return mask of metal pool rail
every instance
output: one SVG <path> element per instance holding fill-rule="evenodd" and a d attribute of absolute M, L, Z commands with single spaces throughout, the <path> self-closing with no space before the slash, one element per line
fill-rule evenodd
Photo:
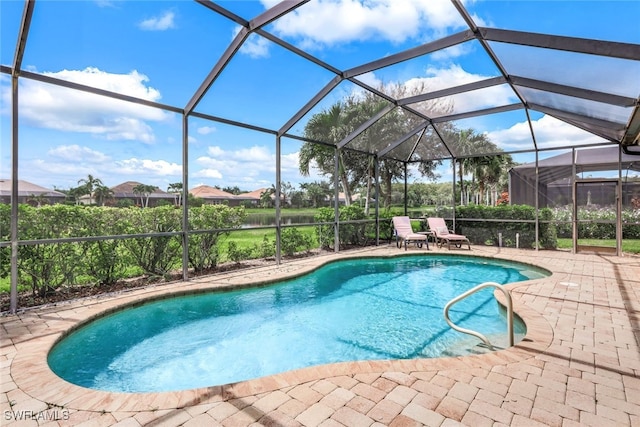
<path fill-rule="evenodd" d="M 480 339 L 493 351 L 494 347 L 484 335 L 479 332 L 457 326 L 450 319 L 449 314 L 449 310 L 452 305 L 481 290 L 488 287 L 493 287 L 501 290 L 505 296 L 507 312 L 507 330 L 509 337 L 509 346 L 514 346 L 513 313 L 512 301 L 510 293 L 504 286 L 494 282 L 485 282 L 473 288 L 454 298 L 445 305 L 444 310 L 444 318 L 450 327 L 460 332 L 472 335 Z"/>

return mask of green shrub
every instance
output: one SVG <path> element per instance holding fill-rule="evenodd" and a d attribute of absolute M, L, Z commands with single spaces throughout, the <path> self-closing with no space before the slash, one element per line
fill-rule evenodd
<path fill-rule="evenodd" d="M 0 241 L 7 242 L 11 239 L 11 232 L 10 228 L 11 220 L 11 205 L 2 203 L 0 206 Z M 10 272 L 11 249 L 9 246 L 0 247 L 0 278 L 5 278 L 9 276 Z"/>
<path fill-rule="evenodd" d="M 122 241 L 115 239 L 109 240 L 85 241 L 79 243 L 82 253 L 84 270 L 86 274 L 100 285 L 110 285 L 125 277 L 128 267 L 131 263 L 127 252 L 123 250 Z M 102 207 L 83 208 L 81 218 L 86 236 L 105 236 L 123 234 L 127 231 L 122 228 L 120 210 Z"/>
<path fill-rule="evenodd" d="M 310 237 L 294 227 L 290 228 L 283 228 L 281 234 L 281 251 L 287 256 L 291 256 L 301 251 L 309 252 L 311 250 L 313 243 Z"/>
<path fill-rule="evenodd" d="M 394 236 L 394 228 L 392 224 L 392 217 L 395 215 L 390 212 L 382 212 L 382 210 L 379 214 L 379 225 L 380 239 L 385 240 L 391 241 Z"/>
<path fill-rule="evenodd" d="M 236 242 L 232 241 L 228 241 L 227 255 L 230 260 L 236 263 L 239 263 L 244 260 L 250 259 L 252 255 L 253 248 L 242 248 L 238 246 Z"/>
<path fill-rule="evenodd" d="M 189 230 L 210 230 L 205 233 L 192 233 L 189 237 L 189 257 L 188 255 L 189 266 L 197 272 L 216 267 L 219 256 L 219 252 L 218 242 L 221 237 L 229 235 L 229 231 L 212 231 L 216 229 L 223 229 L 240 228 L 246 218 L 246 214 L 244 208 L 231 208 L 226 205 L 204 205 L 189 209 L 188 219 L 189 221 Z"/>
<path fill-rule="evenodd" d="M 119 199 L 116 204 L 117 207 L 124 208 L 136 206 L 132 199 Z"/>
<path fill-rule="evenodd" d="M 275 240 L 272 240 L 265 234 L 261 243 L 260 246 L 256 245 L 256 252 L 260 258 L 269 258 L 275 256 L 276 250 Z"/>
<path fill-rule="evenodd" d="M 43 296 L 64 284 L 72 285 L 76 283 L 76 278 L 82 271 L 82 266 L 86 265 L 82 257 L 82 252 L 78 243 L 39 243 L 20 246 L 18 250 L 18 279 L 19 285 L 30 287 L 33 295 Z M 35 208 L 24 204 L 19 206 L 19 239 L 24 240 L 37 240 L 53 238 L 75 237 L 82 234 L 82 228 L 81 213 L 84 208 L 80 206 L 50 205 Z"/>
<path fill-rule="evenodd" d="M 505 205 L 495 206 L 470 205 L 456 207 L 456 218 L 462 220 L 456 222 L 457 228 L 456 232 L 466 235 L 473 244 L 483 244 L 498 245 L 501 233 L 503 246 L 515 246 L 516 233 L 519 237 L 519 248 L 535 248 L 535 208 L 527 205 Z M 540 241 L 540 247 L 547 249 L 556 248 L 557 240 L 554 224 L 541 222 L 551 218 L 552 214 L 549 209 L 545 208 L 539 210 L 540 227 L 539 231 Z M 500 219 L 509 220 L 504 222 L 496 221 L 483 221 L 483 219 L 500 220 Z M 523 222 L 511 222 L 511 220 L 522 221 Z M 464 220 L 466 218 L 475 220 Z"/>
<path fill-rule="evenodd" d="M 348 224 L 343 222 L 355 220 L 361 220 L 366 219 L 363 208 L 356 205 L 344 206 L 339 208 L 339 244 L 342 248 L 350 246 L 364 246 L 368 240 L 367 235 L 368 231 L 372 229 L 372 225 L 364 223 L 358 224 Z M 334 249 L 334 226 L 331 224 L 318 226 L 317 235 L 320 246 L 325 249 Z M 313 219 L 317 222 L 334 222 L 334 208 L 319 208 Z"/>
<path fill-rule="evenodd" d="M 123 244 L 134 264 L 146 274 L 164 276 L 180 265 L 182 246 L 180 236 L 156 236 L 152 237 L 140 237 L 124 239 Z M 170 206 L 153 208 L 132 208 L 120 209 L 124 229 L 130 234 L 173 232 L 181 230 L 181 211 Z"/>
<path fill-rule="evenodd" d="M 614 207 L 609 207 L 589 206 L 591 207 L 581 207 L 578 212 L 578 237 L 588 239 L 616 239 L 616 211 Z M 558 237 L 565 238 L 572 238 L 573 234 L 572 215 L 572 206 L 565 206 L 563 207 L 557 207 L 552 210 L 552 218 L 556 223 Z M 623 225 L 623 239 L 640 239 L 640 210 L 630 207 L 622 210 L 622 220 L 625 225 Z"/>

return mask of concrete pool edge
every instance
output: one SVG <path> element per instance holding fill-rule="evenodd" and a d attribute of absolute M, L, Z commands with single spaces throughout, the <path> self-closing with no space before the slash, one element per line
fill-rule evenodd
<path fill-rule="evenodd" d="M 524 341 L 511 348 L 492 353 L 451 358 L 348 362 L 311 367 L 229 385 L 173 392 L 127 394 L 98 391 L 77 386 L 64 381 L 51 371 L 46 360 L 49 351 L 59 338 L 78 325 L 110 311 L 134 304 L 141 299 L 161 298 L 183 293 L 199 292 L 229 286 L 232 281 L 220 277 L 202 278 L 188 282 L 178 282 L 173 288 L 147 289 L 107 298 L 93 300 L 88 303 L 53 308 L 57 313 L 52 330 L 46 335 L 34 338 L 22 344 L 11 366 L 11 375 L 20 389 L 32 397 L 54 406 L 87 411 L 149 411 L 178 408 L 210 402 L 216 402 L 297 385 L 307 381 L 334 376 L 391 371 L 412 372 L 478 368 L 506 364 L 530 358 L 549 347 L 553 337 L 551 326 L 539 313 L 523 305 L 517 298 L 518 292 L 514 292 L 514 310 L 527 325 L 527 334 Z M 336 258 L 323 257 L 322 259 L 307 259 L 297 265 L 289 264 L 279 267 L 269 267 L 274 275 L 279 274 L 278 280 L 294 277 L 336 260 Z M 339 259 L 368 256 L 388 257 L 395 254 L 385 253 L 375 254 L 373 250 L 345 254 Z M 509 285 L 513 290 L 546 279 L 536 279 Z M 236 274 L 235 277 L 251 275 L 246 272 Z M 505 259 L 498 254 L 487 258 Z"/>

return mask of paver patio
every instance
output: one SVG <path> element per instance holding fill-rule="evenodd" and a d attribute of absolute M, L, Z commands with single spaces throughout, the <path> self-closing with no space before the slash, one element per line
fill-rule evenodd
<path fill-rule="evenodd" d="M 28 310 L 16 316 L 3 316 L 0 358 L 2 425 L 23 426 L 244 426 L 255 425 L 284 426 L 477 426 L 502 425 L 525 426 L 640 426 L 640 258 L 576 254 L 560 251 L 527 251 L 473 246 L 470 254 L 533 263 L 554 272 L 551 277 L 511 285 L 515 310 L 527 324 L 527 337 L 513 348 L 490 353 L 451 358 L 352 362 L 308 368 L 241 383 L 180 392 L 135 394 L 113 393 L 90 390 L 67 383 L 51 372 L 46 363 L 47 352 L 64 331 L 87 319 L 142 298 L 220 287 L 245 285 L 257 277 L 268 280 L 300 274 L 336 257 L 332 254 L 239 272 L 227 273 L 108 296 L 80 300 L 55 306 Z M 399 249 L 389 246 L 337 254 L 341 257 L 399 254 Z M 438 248 L 429 252 L 449 252 Z"/>

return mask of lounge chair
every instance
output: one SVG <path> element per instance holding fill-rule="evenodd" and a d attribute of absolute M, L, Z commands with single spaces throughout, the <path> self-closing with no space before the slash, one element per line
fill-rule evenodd
<path fill-rule="evenodd" d="M 448 230 L 444 218 L 431 218 L 427 218 L 429 228 L 434 234 L 437 247 L 442 247 L 446 242 L 450 250 L 452 242 L 456 248 L 461 248 L 463 244 L 467 244 L 470 251 L 470 243 L 467 237 L 463 235 L 457 234 L 452 230 Z"/>
<path fill-rule="evenodd" d="M 411 221 L 408 216 L 396 216 L 392 218 L 396 239 L 396 244 L 399 249 L 403 243 L 406 251 L 408 243 L 416 243 L 416 246 L 420 248 L 425 244 L 429 250 L 429 247 L 426 234 L 415 233 L 412 228 Z"/>

